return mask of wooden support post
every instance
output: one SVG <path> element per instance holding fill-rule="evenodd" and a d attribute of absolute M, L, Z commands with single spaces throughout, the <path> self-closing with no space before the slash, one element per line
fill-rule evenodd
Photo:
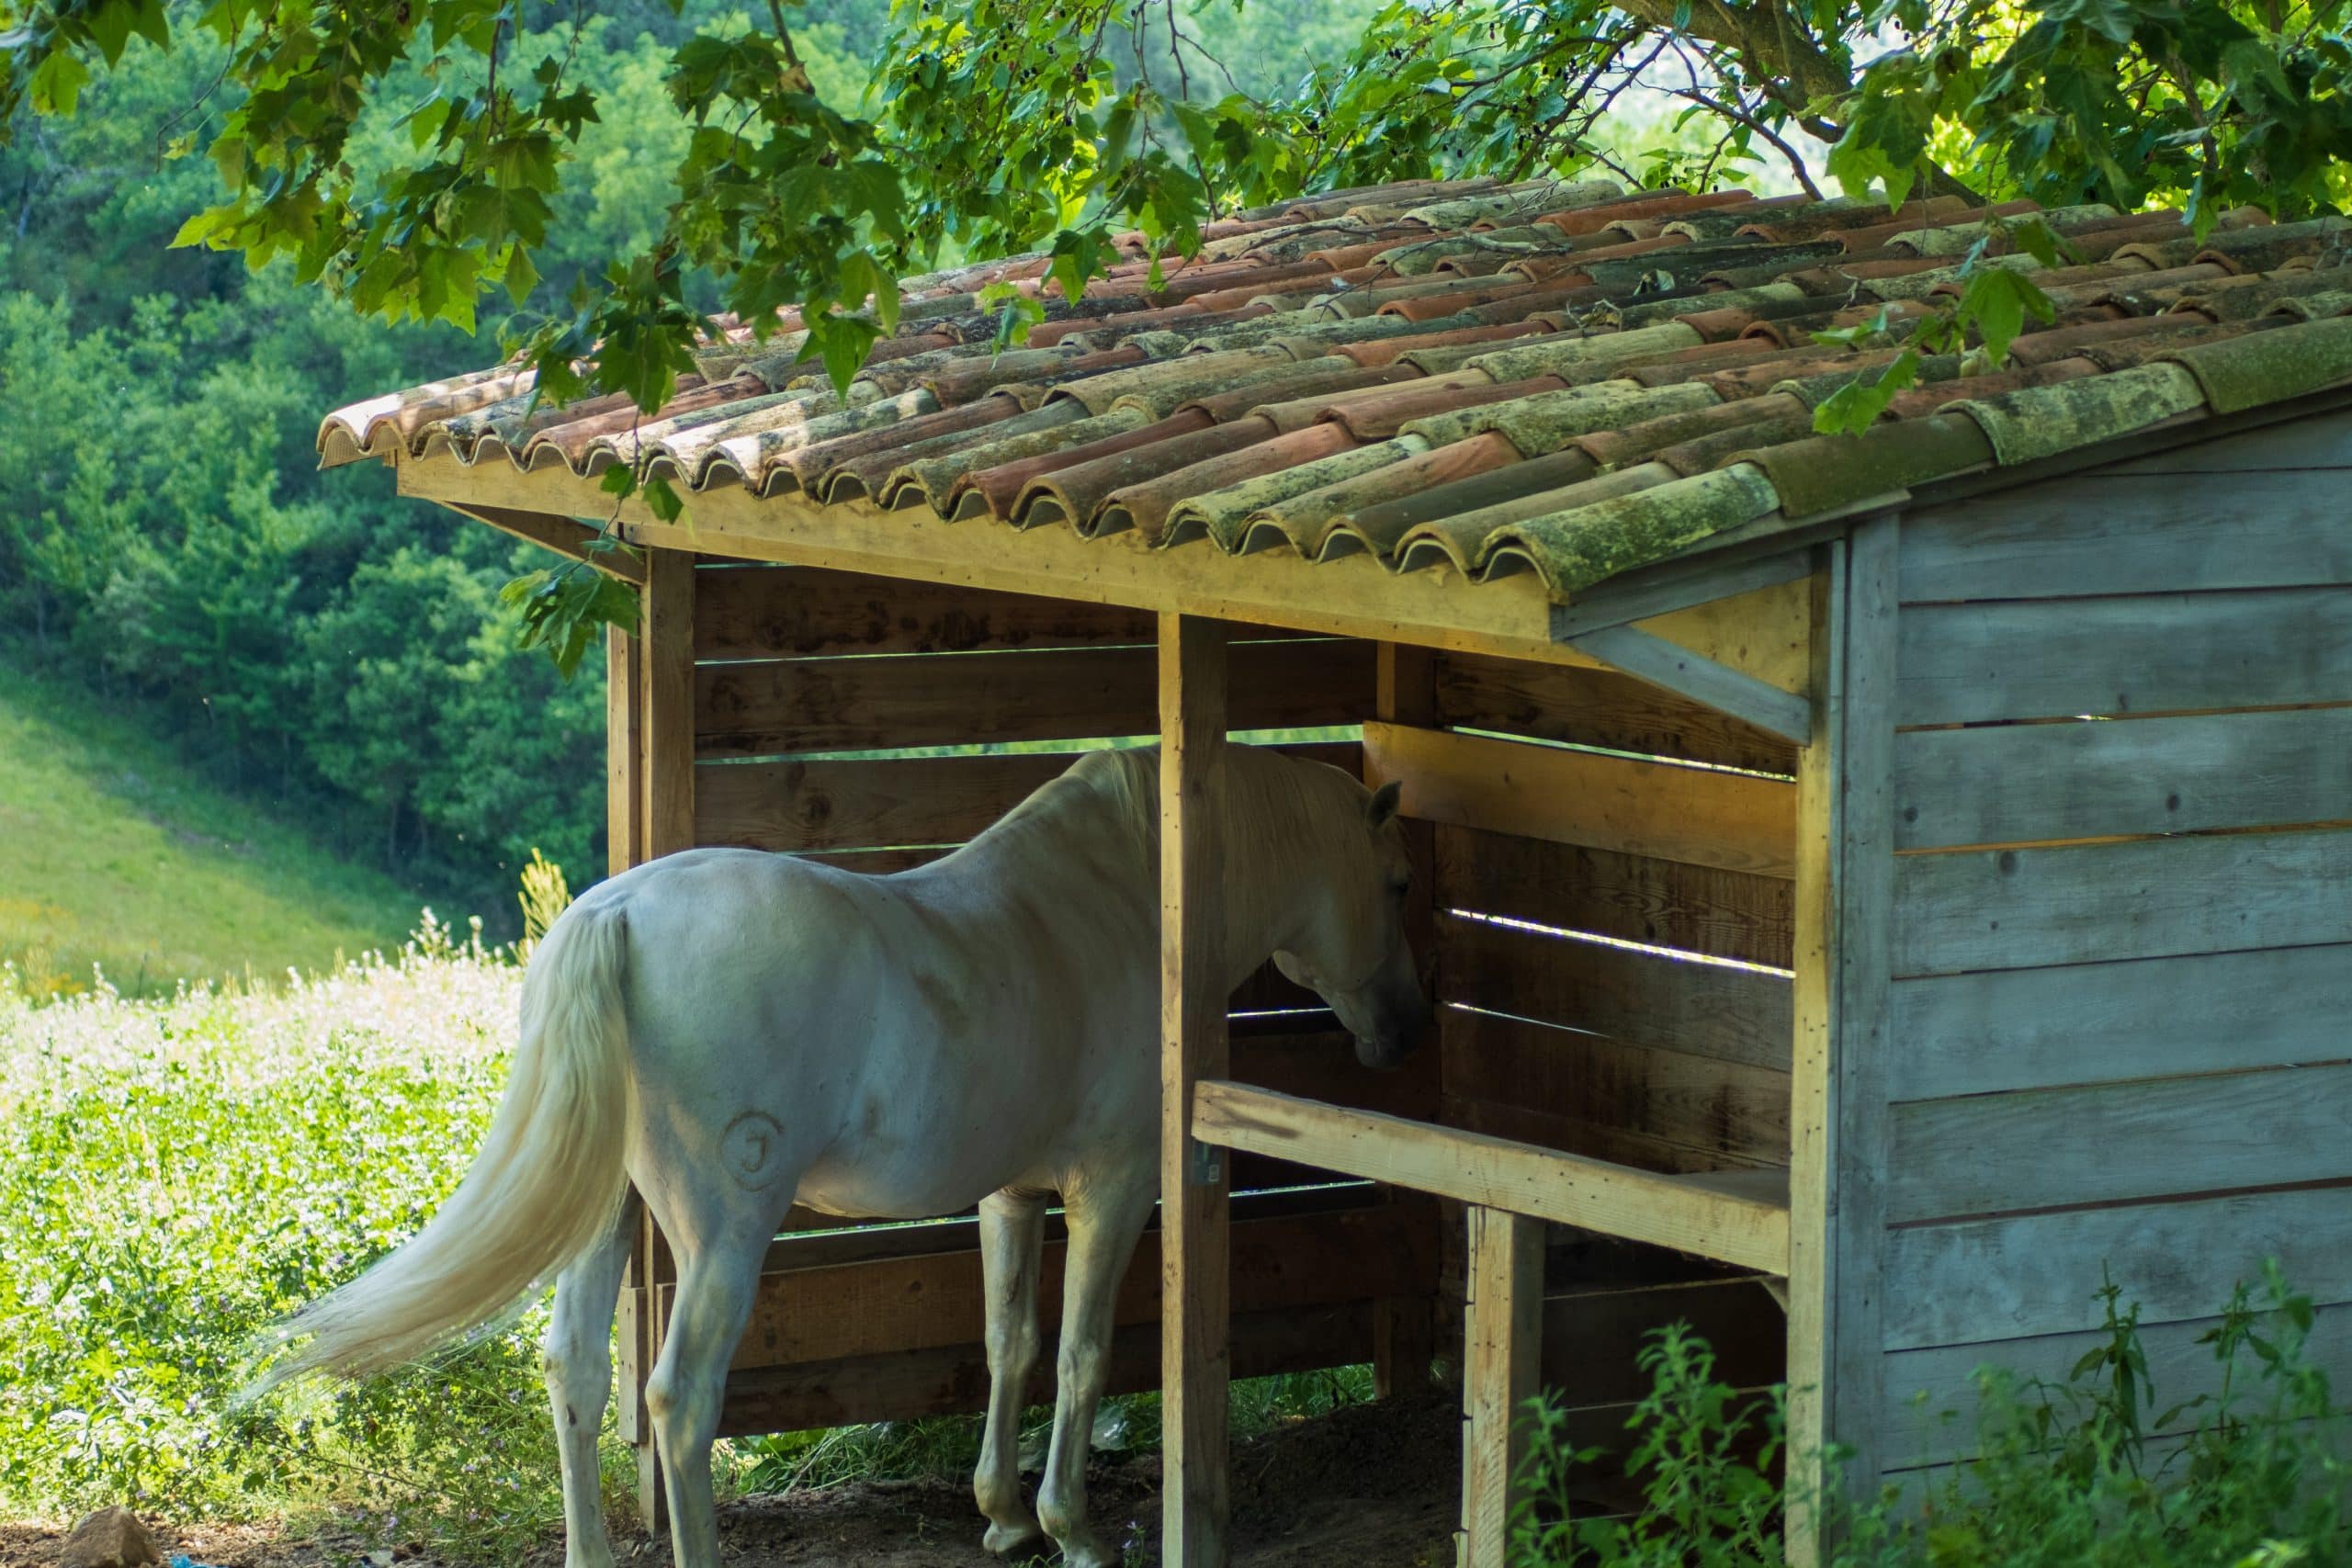
<path fill-rule="evenodd" d="M 644 854 L 650 859 L 692 847 L 695 841 L 694 642 L 695 556 L 680 550 L 655 549 L 648 552 L 645 586 L 640 594 L 643 652 Z"/>
<path fill-rule="evenodd" d="M 1469 1210 L 1469 1273 L 1465 1355 L 1462 1508 L 1458 1557 L 1459 1568 L 1506 1568 L 1511 1490 L 1525 1452 L 1524 1404 L 1536 1392 L 1543 1302 L 1544 1222 L 1481 1205 Z"/>
<path fill-rule="evenodd" d="M 1815 733 L 1800 755 L 1788 1312 L 1789 1466 L 1788 1555 L 1792 1565 L 1819 1562 L 1829 1546 L 1821 1508 L 1824 1445 L 1835 1441 L 1849 1451 L 1842 1481 L 1864 1500 L 1877 1488 L 1883 1368 L 1881 1263 L 1885 1243 L 1883 1174 L 1888 1167 L 1887 1040 L 1894 865 L 1892 771 L 1896 668 L 1897 517 L 1862 523 L 1849 541 L 1826 547 L 1826 570 L 1816 578 L 1814 637 Z"/>
<path fill-rule="evenodd" d="M 1228 1163 L 1222 1151 L 1195 1142 L 1190 1133 L 1191 1095 L 1197 1080 L 1224 1077 L 1228 1062 L 1220 902 L 1227 700 L 1226 635 L 1222 623 L 1171 614 L 1159 615 L 1162 1019 L 1162 1374 L 1164 1522 L 1161 1562 L 1168 1568 L 1223 1568 L 1227 1560 L 1229 1347 Z"/>
<path fill-rule="evenodd" d="M 1385 1399 L 1429 1386 L 1437 1331 L 1438 1280 L 1416 1296 L 1384 1298 L 1374 1303 L 1374 1379 L 1376 1396 Z M 1416 645 L 1385 642 L 1377 646 L 1374 716 L 1386 722 L 1429 728 L 1437 722 L 1435 651 Z M 1408 818 L 1402 820 L 1413 876 L 1406 918 L 1408 939 L 1431 981 L 1439 948 L 1434 921 L 1434 826 L 1429 822 Z M 1442 1046 L 1432 1027 L 1418 1058 L 1406 1069 L 1428 1087 L 1427 1104 L 1421 1114 L 1437 1119 Z M 1384 1190 L 1388 1201 L 1416 1201 L 1396 1188 Z M 1449 1212 L 1442 1234 L 1451 1237 L 1459 1226 Z"/>
<path fill-rule="evenodd" d="M 625 1275 L 620 1315 L 619 1434 L 635 1448 L 639 1515 L 647 1531 L 657 1538 L 667 1531 L 670 1520 L 665 1481 L 643 1394 L 666 1333 L 665 1288 L 674 1272 L 666 1242 L 649 1211 L 640 1205 L 639 1224 Z"/>
<path fill-rule="evenodd" d="M 608 874 L 617 874 L 644 860 L 642 834 L 645 818 L 643 797 L 642 675 L 641 637 L 613 627 L 607 633 L 607 676 Z"/>
<path fill-rule="evenodd" d="M 608 859 L 616 872 L 694 843 L 694 556 L 680 551 L 654 550 L 648 553 L 637 635 L 612 637 L 608 751 L 611 785 Z M 636 1450 L 639 1514 L 648 1530 L 658 1535 L 667 1529 L 666 1491 L 643 1396 L 665 1333 L 659 1287 L 670 1271 L 666 1245 L 649 1210 L 644 1212 L 624 1282 L 620 1369 L 620 1429 Z"/>

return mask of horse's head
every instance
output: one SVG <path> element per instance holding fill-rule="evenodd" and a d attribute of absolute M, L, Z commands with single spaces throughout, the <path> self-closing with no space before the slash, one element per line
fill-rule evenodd
<path fill-rule="evenodd" d="M 1346 779 L 1344 818 L 1328 824 L 1331 831 L 1316 836 L 1320 854 L 1297 929 L 1272 957 L 1284 976 L 1321 995 L 1356 1040 L 1359 1058 L 1367 1067 L 1396 1068 L 1419 1043 L 1431 1019 L 1431 1008 L 1408 944 L 1405 916 L 1411 870 L 1396 814 L 1401 786 L 1393 782 L 1371 793 Z"/>

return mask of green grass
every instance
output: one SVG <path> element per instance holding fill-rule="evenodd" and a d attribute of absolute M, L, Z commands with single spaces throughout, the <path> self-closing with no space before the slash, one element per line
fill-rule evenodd
<path fill-rule="evenodd" d="M 388 878 L 352 864 L 270 819 L 266 809 L 196 783 L 189 762 L 85 688 L 0 669 L 0 962 L 16 964 L 26 990 L 41 996 L 89 989 L 96 970 L 127 994 L 165 993 L 181 980 L 282 976 L 288 968 L 328 968 L 339 955 L 395 943 L 413 921 L 417 901 Z"/>
<path fill-rule="evenodd" d="M 353 1275 L 418 1226 L 463 1174 L 503 1086 L 520 990 L 514 964 L 430 928 L 405 950 L 277 987 L 192 987 L 170 998 L 125 999 L 105 990 L 36 1005 L 0 978 L 0 1516 L 59 1517 L 116 1501 L 180 1518 L 308 1517 L 326 1509 L 399 1539 L 464 1540 L 492 1559 L 555 1517 L 554 1455 L 537 1372 L 535 1313 L 442 1363 L 350 1389 L 310 1386 L 242 1404 L 253 1337 L 294 1306 Z"/>

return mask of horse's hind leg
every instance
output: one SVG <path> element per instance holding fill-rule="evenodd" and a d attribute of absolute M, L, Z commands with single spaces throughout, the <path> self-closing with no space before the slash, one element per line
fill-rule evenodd
<path fill-rule="evenodd" d="M 750 1316 L 762 1264 L 780 1214 L 763 1206 L 755 1213 L 747 1208 L 695 1218 L 717 1223 L 684 1224 L 672 1236 L 680 1271 L 670 1325 L 644 1397 L 668 1481 L 675 1568 L 718 1568 L 720 1564 L 710 1453 L 720 1418 L 729 1366 Z"/>
<path fill-rule="evenodd" d="M 564 1269 L 558 1279 L 552 1318 L 544 1341 L 544 1369 L 560 1455 L 565 1518 L 567 1568 L 611 1568 L 614 1558 L 603 1514 L 598 1438 L 612 1383 L 611 1334 L 622 1277 L 641 1207 L 633 1193 L 623 1208 L 611 1233 Z"/>
<path fill-rule="evenodd" d="M 1117 1290 L 1157 1195 L 1157 1170 L 1148 1164 L 1136 1171 L 1117 1173 L 1105 1181 L 1076 1183 L 1064 1195 L 1069 1231 L 1055 1419 L 1048 1459 L 1038 1495 L 1038 1512 L 1045 1529 L 1061 1545 L 1068 1568 L 1118 1568 L 1123 1553 L 1101 1541 L 1087 1517 L 1085 1474 L 1095 1414 L 1105 1384 Z"/>
<path fill-rule="evenodd" d="M 978 1213 L 985 1300 L 985 1341 L 991 1387 L 973 1491 L 978 1506 L 990 1522 L 982 1543 L 989 1551 L 1009 1555 L 1023 1547 L 1042 1544 L 1043 1537 L 1036 1517 L 1022 1497 L 1018 1467 L 1018 1427 L 1026 1387 L 1038 1354 L 1037 1291 L 1045 1207 L 1044 1197 L 999 1192 L 982 1201 Z"/>

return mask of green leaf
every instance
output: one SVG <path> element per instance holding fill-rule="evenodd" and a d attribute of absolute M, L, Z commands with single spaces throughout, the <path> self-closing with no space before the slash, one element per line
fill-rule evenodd
<path fill-rule="evenodd" d="M 217 207 L 205 209 L 186 219 L 166 247 L 175 249 L 203 244 L 230 223 L 238 215 L 233 208 Z"/>
<path fill-rule="evenodd" d="M 29 91 L 30 101 L 37 113 L 67 116 L 75 112 L 81 89 L 90 79 L 89 70 L 73 54 L 61 47 L 43 57 L 31 73 Z"/>
<path fill-rule="evenodd" d="M 2045 323 L 2054 320 L 2055 306 L 2046 294 L 2025 275 L 2000 267 L 1984 267 L 1971 274 L 1954 313 L 1961 326 L 1973 325 L 1983 343 L 1991 364 L 1996 367 L 2005 361 L 2010 343 L 2021 333 L 2027 314 Z"/>
<path fill-rule="evenodd" d="M 658 478 L 648 480 L 643 487 L 643 497 L 649 508 L 659 521 L 665 524 L 675 523 L 684 511 L 684 502 L 668 479 Z"/>
<path fill-rule="evenodd" d="M 1907 347 L 1873 378 L 1858 376 L 1826 399 L 1815 410 L 1814 427 L 1820 434 L 1859 433 L 1875 423 L 1897 394 L 1915 384 L 1919 360 L 1917 349 Z"/>
<path fill-rule="evenodd" d="M 1826 158 L 1826 169 L 1852 196 L 1867 195 L 1873 182 L 1883 182 L 1889 209 L 1901 207 L 1916 182 L 1934 122 L 1935 102 L 1927 88 L 1922 62 L 1905 52 L 1875 62 L 1865 73 L 1844 132 Z"/>
<path fill-rule="evenodd" d="M 524 303 L 537 283 L 538 276 L 526 247 L 518 243 L 511 246 L 504 268 L 503 281 L 511 299 L 518 306 Z"/>

